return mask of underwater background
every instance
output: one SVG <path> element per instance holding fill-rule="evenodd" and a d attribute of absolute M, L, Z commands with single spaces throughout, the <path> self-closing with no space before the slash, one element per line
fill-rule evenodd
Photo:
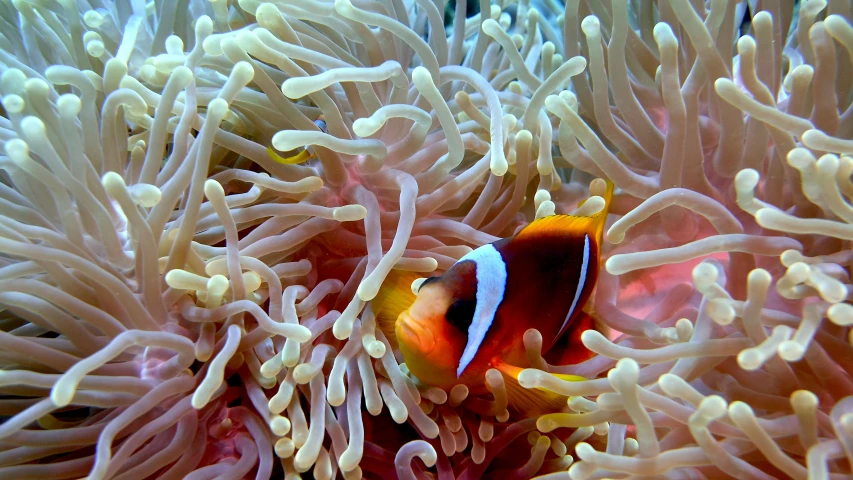
<path fill-rule="evenodd" d="M 853 475 L 853 178 L 853 3 L 849 0 L 272 0 L 10 0 L 0 7 L 0 479 L 470 479 L 737 478 L 848 479 Z M 561 329 L 539 311 L 571 303 Z M 568 218 L 596 220 L 590 230 L 554 226 Z M 529 242 L 558 232 L 552 243 Z"/>

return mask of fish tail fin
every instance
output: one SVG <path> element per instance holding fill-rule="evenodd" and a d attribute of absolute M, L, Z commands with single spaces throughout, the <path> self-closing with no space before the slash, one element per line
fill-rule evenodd
<path fill-rule="evenodd" d="M 594 179 L 590 185 L 590 196 L 598 196 L 604 199 L 604 207 L 597 213 L 590 216 L 593 220 L 592 227 L 592 231 L 599 245 L 601 245 L 605 223 L 612 203 L 614 188 L 613 182 L 607 179 Z M 580 205 L 586 202 L 584 200 Z"/>
<path fill-rule="evenodd" d="M 303 163 L 309 160 L 313 155 L 306 149 L 304 149 L 295 155 L 287 157 L 283 157 L 279 155 L 274 151 L 272 147 L 267 147 L 267 155 L 279 164 L 293 165 Z"/>
<path fill-rule="evenodd" d="M 559 394 L 542 388 L 529 389 L 521 386 L 518 380 L 518 376 L 523 369 L 503 362 L 497 362 L 495 366 L 503 375 L 510 407 L 522 417 L 528 418 L 562 411 L 567 405 L 568 397 Z M 565 374 L 550 374 L 565 381 L 585 381 L 583 377 Z"/>
<path fill-rule="evenodd" d="M 415 300 L 416 296 L 411 287 L 413 281 L 422 277 L 416 273 L 397 270 L 391 270 L 374 298 L 371 302 L 371 306 L 376 319 L 377 325 L 382 331 L 393 347 L 397 347 L 396 343 L 395 326 L 398 316 L 412 305 Z"/>

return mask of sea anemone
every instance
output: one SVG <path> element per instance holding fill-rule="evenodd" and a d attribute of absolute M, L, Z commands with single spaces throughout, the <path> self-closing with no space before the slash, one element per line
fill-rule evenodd
<path fill-rule="evenodd" d="M 808 0 L 803 2 L 526 0 L 274 0 L 16 0 L 0 3 L 0 411 L 0 477 L 13 479 L 266 478 L 493 478 L 780 478 L 849 479 L 853 462 L 853 307 L 850 303 L 853 225 L 853 11 L 847 1 Z M 509 411 L 505 379 L 494 370 L 484 376 L 489 395 L 472 395 L 462 384 L 446 391 L 419 382 L 378 326 L 370 303 L 391 271 L 442 272 L 473 248 L 507 237 L 537 217 L 595 209 L 604 181 L 616 184 L 599 282 L 588 309 L 602 325 L 580 337 L 593 358 L 571 365 L 542 352 L 542 336 L 531 329 L 523 337 L 530 365 L 518 377 L 522 387 L 546 389 L 569 397 L 563 411 L 527 419 Z M 551 374 L 574 374 L 588 379 L 569 383 Z"/>

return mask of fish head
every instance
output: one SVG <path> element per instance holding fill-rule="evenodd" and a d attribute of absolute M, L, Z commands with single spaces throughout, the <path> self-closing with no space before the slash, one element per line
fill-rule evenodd
<path fill-rule="evenodd" d="M 442 388 L 449 388 L 460 382 L 457 376 L 457 367 L 467 342 L 468 330 L 476 303 L 474 294 L 459 286 L 452 278 L 443 276 L 430 279 L 419 288 L 416 299 L 409 308 L 400 314 L 395 325 L 395 333 L 400 350 L 410 371 L 422 382 Z"/>

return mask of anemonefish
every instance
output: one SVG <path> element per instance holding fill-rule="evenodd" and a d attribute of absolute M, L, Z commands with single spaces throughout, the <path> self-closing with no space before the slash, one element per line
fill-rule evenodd
<path fill-rule="evenodd" d="M 559 343 L 560 349 L 571 349 L 568 356 L 583 360 L 590 355 L 579 339 L 582 332 L 595 326 L 592 317 L 583 310 L 595 287 L 599 269 L 599 255 L 603 229 L 613 192 L 613 185 L 607 181 L 603 194 L 604 208 L 592 216 L 555 215 L 534 220 L 513 236 L 480 247 L 468 253 L 441 275 L 418 280 L 414 274 L 396 273 L 389 276 L 372 304 L 379 326 L 401 353 L 410 372 L 422 383 L 446 389 L 464 383 L 472 393 L 485 393 L 484 376 L 489 369 L 496 368 L 503 374 L 511 406 L 523 414 L 543 413 L 565 407 L 565 397 L 555 399 L 554 395 L 538 389 L 528 390 L 518 385 L 517 378 L 521 369 L 530 366 L 523 342 L 524 331 L 535 327 L 543 337 L 543 354 Z M 564 380 L 583 380 L 579 377 L 563 375 Z"/>
<path fill-rule="evenodd" d="M 307 146 L 296 154 L 288 157 L 282 157 L 275 152 L 272 147 L 267 147 L 267 153 L 276 163 L 291 165 L 303 163 L 314 157 L 314 153 Z M 327 125 L 322 114 L 314 123 L 322 133 L 328 133 Z"/>

